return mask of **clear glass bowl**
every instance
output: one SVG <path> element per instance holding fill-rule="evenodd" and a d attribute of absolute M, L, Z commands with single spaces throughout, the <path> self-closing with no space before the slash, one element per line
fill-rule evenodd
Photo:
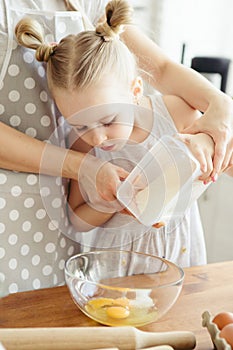
<path fill-rule="evenodd" d="M 66 282 L 75 303 L 85 315 L 102 324 L 112 326 L 141 326 L 159 320 L 173 305 L 177 299 L 181 291 L 184 277 L 184 272 L 179 266 L 162 258 L 146 254 L 131 251 L 114 250 L 96 251 L 79 254 L 73 256 L 66 261 L 65 268 L 65 272 Z"/>

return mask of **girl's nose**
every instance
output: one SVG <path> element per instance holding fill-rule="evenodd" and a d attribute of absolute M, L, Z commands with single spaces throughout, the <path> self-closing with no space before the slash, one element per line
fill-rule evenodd
<path fill-rule="evenodd" d="M 98 146 L 103 143 L 103 142 L 107 140 L 107 135 L 105 133 L 101 132 L 99 128 L 97 130 L 93 131 L 93 138 L 92 136 L 94 146 Z"/>

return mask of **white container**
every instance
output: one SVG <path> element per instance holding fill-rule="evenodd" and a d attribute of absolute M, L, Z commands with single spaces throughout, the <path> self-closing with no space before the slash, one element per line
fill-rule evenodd
<path fill-rule="evenodd" d="M 124 182 L 119 186 L 117 193 L 118 200 L 144 225 L 149 226 L 162 221 L 166 225 L 172 218 L 182 218 L 186 210 L 203 192 L 208 187 L 197 179 L 201 173 L 199 163 L 194 157 L 185 144 L 174 137 L 168 136 L 164 136 L 155 143 L 155 144 L 132 171 Z"/>

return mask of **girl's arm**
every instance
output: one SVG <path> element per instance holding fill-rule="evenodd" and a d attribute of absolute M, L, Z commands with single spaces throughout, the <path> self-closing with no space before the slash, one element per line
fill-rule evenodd
<path fill-rule="evenodd" d="M 140 67 L 149 74 L 145 74 L 144 78 L 157 89 L 164 94 L 177 95 L 186 101 L 189 105 L 198 110 L 204 112 L 203 117 L 197 120 L 186 130 L 183 131 L 186 133 L 194 133 L 203 132 L 209 134 L 213 139 L 215 143 L 214 162 L 214 170 L 212 176 L 219 172 L 222 166 L 226 167 L 229 163 L 233 164 L 232 148 L 233 142 L 233 102 L 231 98 L 216 88 L 206 79 L 200 74 L 191 69 L 176 63 L 168 58 L 160 48 L 137 28 L 133 26 L 127 26 L 125 32 L 123 32 L 122 37 L 126 44 L 138 58 Z"/>
<path fill-rule="evenodd" d="M 69 196 L 68 200 L 69 206 L 69 217 L 72 224 L 79 232 L 85 232 L 89 231 L 94 228 L 102 225 L 110 219 L 114 214 L 114 212 L 107 212 L 99 211 L 92 206 L 85 202 L 80 191 L 79 186 L 77 181 L 72 180 L 70 186 Z"/>
<path fill-rule="evenodd" d="M 99 196 L 98 189 L 96 189 L 95 183 L 86 182 L 86 178 L 88 174 L 83 172 L 83 176 L 82 176 L 77 180 L 71 180 L 70 184 L 68 200 L 69 206 L 69 214 L 70 220 L 73 225 L 76 229 L 81 232 L 85 232 L 89 231 L 94 228 L 102 225 L 108 221 L 115 213 L 119 209 L 115 206 L 117 202 L 115 198 L 113 203 L 107 202 Z M 72 142 L 72 149 L 81 152 L 85 154 L 86 153 L 91 151 L 91 147 L 88 145 L 80 138 L 75 137 L 75 133 L 72 131 L 69 137 L 75 142 Z M 80 188 L 81 186 L 84 192 L 83 194 L 82 190 Z M 84 194 L 85 199 L 83 197 Z"/>

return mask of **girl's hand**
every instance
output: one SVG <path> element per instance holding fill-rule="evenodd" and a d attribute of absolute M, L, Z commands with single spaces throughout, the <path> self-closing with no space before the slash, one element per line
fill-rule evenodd
<path fill-rule="evenodd" d="M 193 135 L 191 134 L 179 134 L 179 136 L 180 140 L 184 142 L 188 147 L 196 159 L 199 161 L 202 174 L 198 179 L 207 183 L 210 181 L 215 181 L 215 179 L 211 177 L 211 175 L 213 171 L 213 164 L 214 146 L 214 142 L 210 136 L 206 134 L 202 133 L 201 133 Z"/>
<path fill-rule="evenodd" d="M 215 178 L 215 175 L 220 173 L 233 165 L 233 100 L 228 96 L 224 94 L 220 93 L 217 96 L 215 95 L 202 117 L 196 120 L 194 124 L 183 131 L 186 133 L 190 133 L 194 134 L 202 132 L 207 134 L 211 136 L 215 143 L 214 152 L 213 162 L 214 166 L 211 176 Z"/>
<path fill-rule="evenodd" d="M 92 191 L 93 195 L 100 196 L 103 202 L 106 201 L 116 201 L 116 195 L 117 189 L 122 180 L 124 180 L 129 174 L 126 170 L 113 164 L 109 162 L 104 161 L 94 156 L 87 154 L 84 158 L 80 166 L 78 175 L 78 179 L 77 179 L 79 183 L 85 183 L 85 187 Z"/>
<path fill-rule="evenodd" d="M 127 171 L 122 168 L 112 164 L 113 163 L 105 162 L 99 169 L 96 179 L 96 184 L 97 190 L 101 197 L 107 201 L 112 201 L 116 199 L 116 194 L 119 184 L 120 186 L 121 181 L 125 180 L 126 178 L 129 174 Z"/>

